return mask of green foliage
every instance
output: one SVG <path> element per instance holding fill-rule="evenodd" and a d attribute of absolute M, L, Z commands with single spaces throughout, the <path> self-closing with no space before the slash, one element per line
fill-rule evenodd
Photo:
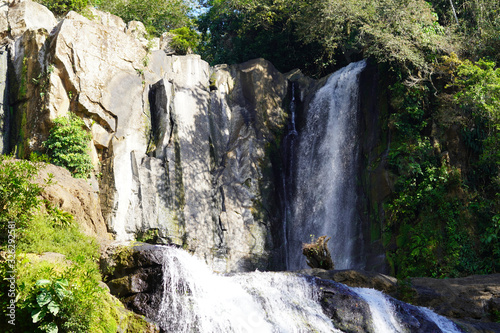
<path fill-rule="evenodd" d="M 445 28 L 438 23 L 436 15 L 429 4 L 422 0 L 376 0 L 343 0 L 339 1 L 321 0 L 302 1 L 262 0 L 249 2 L 240 0 L 213 0 L 208 2 L 211 9 L 199 19 L 199 27 L 204 35 L 205 48 L 203 55 L 211 62 L 239 62 L 256 57 L 265 57 L 272 62 L 281 70 L 289 70 L 295 67 L 305 69 L 314 74 L 322 74 L 330 71 L 337 61 L 342 64 L 364 57 L 372 56 L 381 62 L 386 62 L 405 69 L 408 73 L 415 68 L 426 74 L 431 69 L 429 63 L 438 54 L 446 53 L 453 47 Z"/>
<path fill-rule="evenodd" d="M 197 49 L 200 41 L 200 38 L 198 34 L 194 29 L 186 27 L 183 27 L 169 31 L 174 35 L 172 41 L 170 45 L 175 49 L 176 53 L 183 55 L 187 54 Z"/>
<path fill-rule="evenodd" d="M 38 197 L 43 187 L 33 182 L 35 179 L 41 167 L 41 163 L 24 160 L 14 160 L 11 156 L 0 155 L 0 233 L 2 236 L 2 245 L 5 240 L 8 227 L 8 221 L 14 221 L 18 229 L 26 226 L 34 213 L 39 208 L 41 201 Z"/>
<path fill-rule="evenodd" d="M 111 1 L 102 1 L 98 7 L 101 10 L 109 12 L 122 18 L 127 22 L 135 20 L 143 23 L 150 34 L 159 36 L 164 32 L 186 26 L 190 26 L 191 22 L 189 16 L 190 8 L 184 0 L 171 0 L 167 1 L 161 0 L 144 1 L 140 0 L 113 0 Z"/>
<path fill-rule="evenodd" d="M 62 305 L 71 294 L 67 289 L 69 285 L 67 279 L 60 279 L 52 280 L 43 279 L 36 281 L 35 286 L 36 303 L 31 313 L 32 322 L 39 325 L 40 329 L 49 333 L 57 333 L 59 329 L 57 323 Z"/>
<path fill-rule="evenodd" d="M 88 6 L 94 4 L 94 1 L 88 0 L 36 0 L 40 3 L 45 6 L 55 14 L 58 15 L 63 15 L 70 11 L 74 11 L 79 12 Z"/>
<path fill-rule="evenodd" d="M 324 70 L 327 65 L 323 66 L 322 51 L 317 43 L 305 43 L 299 39 L 292 16 L 296 12 L 297 2 L 293 1 L 271 1 L 267 0 L 255 2 L 232 0 L 209 0 L 210 9 L 198 18 L 197 25 L 202 34 L 202 46 L 200 50 L 202 57 L 212 64 L 227 63 L 236 63 L 260 57 L 270 60 L 280 71 L 286 71 L 295 68 L 299 68 L 318 74 L 318 67 Z"/>
<path fill-rule="evenodd" d="M 436 157 L 429 141 L 420 139 L 415 143 L 409 143 L 401 142 L 399 146 L 390 152 L 389 161 L 390 165 L 396 168 L 395 172 L 399 175 L 397 182 L 394 196 L 386 207 L 388 213 L 386 231 L 394 235 L 397 248 L 391 255 L 396 268 L 397 277 L 404 278 L 410 276 L 426 276 L 441 277 L 458 275 L 458 269 L 462 253 L 463 242 L 469 238 L 465 229 L 461 228 L 463 222 L 462 217 L 463 203 L 456 197 L 449 194 L 460 188 L 460 176 L 456 169 L 450 168 Z"/>
<path fill-rule="evenodd" d="M 80 118 L 71 113 L 68 117 L 59 117 L 54 120 L 54 125 L 50 132 L 48 139 L 43 143 L 53 164 L 67 168 L 72 173 L 74 177 L 81 178 L 87 178 L 90 174 L 93 168 L 92 162 L 88 150 L 88 144 L 91 139 L 91 135 L 83 128 L 85 124 Z"/>
<path fill-rule="evenodd" d="M 389 126 L 395 135 L 389 154 L 389 164 L 396 177 L 395 192 L 386 204 L 387 222 L 385 233 L 386 245 L 390 249 L 388 256 L 398 277 L 419 276 L 449 277 L 473 274 L 487 274 L 500 270 L 499 218 L 500 214 L 500 181 L 499 127 L 500 73 L 493 62 L 481 60 L 476 63 L 460 60 L 455 54 L 445 58 L 444 67 L 439 69 L 448 79 L 439 85 L 453 98 L 435 99 L 428 88 L 421 82 L 413 86 L 394 84 L 390 90 L 394 112 L 390 117 Z M 460 153 L 468 159 L 460 164 L 460 169 L 451 165 L 447 155 L 441 155 L 441 143 L 427 124 L 436 121 L 434 113 L 439 100 L 450 100 L 450 104 L 439 107 L 452 108 L 456 111 L 448 111 L 451 125 L 461 127 L 461 141 L 467 149 Z"/>
<path fill-rule="evenodd" d="M 154 244 L 158 244 L 160 239 L 159 234 L 159 230 L 157 229 L 147 229 L 147 230 L 143 232 L 139 232 L 137 235 L 137 241 L 147 243 Z"/>
<path fill-rule="evenodd" d="M 317 0 L 305 3 L 299 8 L 298 21 L 300 34 L 304 41 L 318 41 L 327 53 L 332 55 L 341 52 L 349 58 L 349 54 L 363 52 L 364 56 L 373 56 L 380 62 L 385 62 L 393 64 L 405 69 L 409 72 L 415 69 L 422 71 L 429 71 L 429 62 L 436 55 L 447 51 L 451 46 L 445 33 L 444 27 L 440 26 L 434 13 L 428 3 L 422 0 L 380 0 L 376 1 L 366 0 L 346 0 L 333 2 L 326 0 Z"/>
<path fill-rule="evenodd" d="M 427 120 L 424 108 L 425 103 L 429 90 L 426 86 L 416 85 L 411 88 L 400 82 L 398 82 L 389 87 L 392 97 L 392 107 L 399 111 L 391 114 L 389 122 L 389 127 L 395 129 L 402 140 L 407 139 L 413 139 L 419 136 L 419 134 L 427 125 Z"/>
<path fill-rule="evenodd" d="M 97 265 L 99 254 L 98 244 L 93 238 L 83 235 L 75 224 L 63 225 L 54 222 L 54 218 L 42 213 L 35 216 L 25 230 L 24 236 L 17 240 L 17 301 L 16 326 L 19 330 L 32 332 L 38 330 L 49 332 L 56 332 L 56 326 L 59 332 L 116 332 L 118 324 L 121 320 L 116 309 L 119 305 L 112 301 L 109 294 L 99 286 L 101 278 Z M 65 260 L 56 259 L 48 260 L 42 260 L 35 254 L 30 253 L 57 252 L 65 255 Z M 2 266 L 0 272 L 3 284 L 3 279 L 7 274 L 7 269 Z"/>
<path fill-rule="evenodd" d="M 495 68 L 495 63 L 481 58 L 478 62 L 474 63 L 468 60 L 461 62 L 458 66 L 456 73 L 456 77 L 453 84 L 459 89 L 454 98 L 461 108 L 469 110 L 473 117 L 478 117 L 485 118 L 496 130 L 500 130 L 500 68 Z"/>
<path fill-rule="evenodd" d="M 45 214 L 46 215 L 37 214 L 30 222 L 24 230 L 23 234 L 17 245 L 17 249 L 23 252 L 30 253 L 57 252 L 65 255 L 69 258 L 76 258 L 82 254 L 90 258 L 98 258 L 98 252 L 97 245 L 94 239 L 82 235 L 77 224 L 73 223 L 67 225 L 66 223 L 62 224 L 58 221 L 61 217 Z M 65 213 L 65 218 L 71 214 Z"/>

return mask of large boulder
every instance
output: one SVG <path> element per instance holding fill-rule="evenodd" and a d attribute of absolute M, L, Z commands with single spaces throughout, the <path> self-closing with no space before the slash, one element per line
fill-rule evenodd
<path fill-rule="evenodd" d="M 4 9 L 0 9 L 0 13 L 4 12 L 7 3 L 8 9 L 8 27 L 10 30 L 11 37 L 15 39 L 22 36 L 25 31 L 43 29 L 50 33 L 57 24 L 57 21 L 53 13 L 44 6 L 30 0 L 10 1 L 4 0 L 0 3 L 0 7 Z M 0 34 L 2 30 L 4 24 L 0 24 Z"/>
<path fill-rule="evenodd" d="M 143 243 L 129 244 L 128 243 L 122 244 L 113 243 L 103 250 L 100 261 L 100 266 L 103 277 L 112 294 L 120 298 L 128 308 L 151 319 L 156 319 L 161 302 L 163 287 L 162 281 L 163 277 L 162 265 L 164 260 L 163 255 L 164 251 L 162 247 Z"/>
<path fill-rule="evenodd" d="M 9 5 L 7 0 L 3 0 L 1 1 L 0 2 L 0 41 L 3 41 L 4 38 L 7 38 L 9 32 L 8 15 L 8 5 Z"/>
<path fill-rule="evenodd" d="M 102 241 L 109 241 L 111 236 L 107 231 L 106 225 L 101 213 L 99 196 L 97 189 L 83 179 L 75 179 L 67 169 L 50 164 L 46 164 L 40 171 L 38 175 L 38 181 L 41 183 L 50 177 L 51 181 L 49 185 L 44 187 L 42 194 L 42 198 L 46 200 L 53 206 L 64 211 L 71 213 L 74 217 L 76 222 L 82 227 L 82 231 L 88 235 L 94 236 Z"/>
<path fill-rule="evenodd" d="M 411 284 L 414 294 L 412 298 L 415 304 L 432 308 L 437 312 L 443 315 L 454 318 L 471 320 L 492 321 L 498 321 L 500 312 L 500 274 L 492 274 L 490 275 L 476 275 L 463 278 L 443 279 L 421 278 L 411 278 Z"/>
<path fill-rule="evenodd" d="M 332 280 L 333 281 L 344 284 L 350 287 L 372 288 L 392 295 L 397 295 L 398 287 L 398 280 L 395 278 L 390 276 L 375 272 L 356 270 L 334 270 L 312 269 L 300 270 L 299 273 L 315 276 L 322 279 Z"/>

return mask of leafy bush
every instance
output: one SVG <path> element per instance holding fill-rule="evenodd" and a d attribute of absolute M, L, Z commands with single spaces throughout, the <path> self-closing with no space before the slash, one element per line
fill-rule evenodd
<path fill-rule="evenodd" d="M 429 92 L 436 89 L 435 84 L 420 82 L 410 87 L 399 83 L 393 85 L 390 90 L 394 112 L 390 115 L 389 126 L 394 135 L 389 154 L 389 165 L 393 173 L 398 176 L 395 186 L 395 191 L 386 204 L 386 230 L 385 237 L 389 260 L 397 277 L 422 276 L 445 277 L 492 273 L 500 270 L 500 223 L 500 114 L 500 72 L 492 62 L 481 60 L 475 63 L 467 60 L 463 61 L 453 54 L 444 58 L 443 66 L 439 68 L 442 78 L 433 82 L 441 89 L 439 98 L 435 98 Z M 450 139 L 440 140 L 438 126 L 460 128 L 449 131 L 460 136 L 462 146 L 457 167 L 453 166 L 454 161 L 441 154 L 441 150 L 445 151 L 451 147 L 441 146 Z M 436 109 L 446 109 L 447 124 L 437 122 Z"/>
<path fill-rule="evenodd" d="M 174 35 L 172 40 L 171 45 L 175 50 L 179 54 L 184 55 L 189 53 L 197 49 L 200 39 L 198 33 L 191 28 L 185 27 L 181 27 L 183 28 L 174 29 L 169 32 Z"/>
<path fill-rule="evenodd" d="M 40 3 L 45 6 L 55 14 L 58 15 L 63 15 L 70 11 L 74 11 L 79 12 L 88 6 L 93 5 L 96 1 L 88 0 L 36 0 Z"/>
<path fill-rule="evenodd" d="M 58 332 L 57 317 L 60 312 L 62 305 L 71 295 L 67 289 L 69 285 L 67 279 L 59 279 L 53 280 L 41 279 L 35 282 L 35 295 L 36 303 L 31 313 L 33 323 L 40 323 L 40 328 L 44 331 L 51 333 Z"/>
<path fill-rule="evenodd" d="M 188 16 L 190 9 L 185 0 L 168 0 L 170 1 L 158 0 L 147 1 L 139 0 L 114 0 L 110 1 L 102 1 L 98 7 L 101 10 L 109 12 L 120 17 L 126 22 L 133 21 L 141 21 L 146 27 L 151 34 L 159 36 L 164 32 L 181 27 L 190 25 L 190 20 Z"/>
<path fill-rule="evenodd" d="M 2 240 L 2 245 L 8 229 L 8 222 L 11 221 L 15 222 L 17 228 L 22 228 L 26 226 L 34 213 L 40 206 L 42 200 L 38 197 L 43 187 L 33 182 L 39 171 L 42 165 L 41 163 L 24 160 L 15 160 L 12 156 L 0 155 L 0 233 Z"/>
<path fill-rule="evenodd" d="M 74 114 L 71 114 L 67 117 L 59 117 L 54 120 L 54 125 L 50 132 L 48 139 L 44 142 L 44 146 L 47 148 L 47 152 L 53 164 L 67 168 L 72 173 L 74 177 L 81 178 L 87 178 L 90 174 L 93 168 L 92 162 L 88 150 L 88 146 L 91 136 L 84 128 L 84 122 Z"/>

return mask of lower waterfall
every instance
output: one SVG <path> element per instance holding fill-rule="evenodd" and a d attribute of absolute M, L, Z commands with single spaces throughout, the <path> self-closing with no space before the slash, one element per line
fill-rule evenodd
<path fill-rule="evenodd" d="M 382 293 L 372 289 L 360 288 L 350 288 L 335 282 L 326 288 L 315 281 L 326 281 L 290 272 L 255 272 L 226 275 L 214 273 L 203 261 L 180 249 L 161 245 L 163 283 L 161 303 L 158 309 L 156 318 L 150 318 L 160 326 L 162 332 L 240 333 L 267 332 L 273 333 L 346 332 L 395 333 L 404 332 L 445 332 L 450 333 L 461 332 L 451 321 L 434 313 L 430 310 L 409 305 L 386 296 Z M 339 299 L 352 298 L 351 308 L 339 303 L 324 300 L 335 293 Z M 358 314 L 358 323 L 352 322 L 360 308 L 369 308 L 361 318 Z M 323 306 L 329 303 L 335 314 L 328 316 Z M 413 321 L 411 328 L 405 321 Z"/>
<path fill-rule="evenodd" d="M 214 332 L 249 332 L 342 332 L 334 328 L 329 318 L 324 314 L 318 301 L 318 290 L 304 278 L 291 273 L 257 272 L 226 276 L 213 273 L 205 263 L 180 249 L 165 247 L 163 270 L 163 296 L 156 321 L 165 332 Z"/>
<path fill-rule="evenodd" d="M 302 244 L 310 242 L 311 238 L 325 235 L 332 238 L 329 246 L 336 269 L 364 268 L 354 260 L 356 247 L 359 252 L 359 245 L 356 241 L 360 235 L 355 218 L 358 159 L 358 118 L 359 100 L 358 95 L 360 74 L 366 66 L 366 61 L 360 61 L 349 65 L 332 74 L 324 86 L 317 91 L 306 111 L 304 128 L 299 133 L 294 176 L 294 197 L 291 201 L 291 217 L 284 216 L 288 221 L 283 222 L 287 227 L 287 240 L 288 246 L 287 271 L 307 268 L 301 252 Z"/>

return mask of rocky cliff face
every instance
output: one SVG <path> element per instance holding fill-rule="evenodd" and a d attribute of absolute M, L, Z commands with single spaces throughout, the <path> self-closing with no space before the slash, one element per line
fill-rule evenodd
<path fill-rule="evenodd" d="M 144 27 L 138 22 L 123 23 L 118 17 L 92 10 L 87 17 L 71 12 L 58 22 L 46 8 L 30 1 L 22 1 L 10 6 L 3 0 L 0 13 L 8 18 L 0 27 L 0 97 L 11 96 L 0 108 L 2 152 L 15 151 L 21 158 L 33 151 L 42 151 L 54 118 L 73 112 L 82 118 L 93 137 L 89 147 L 99 181 L 101 207 L 108 229 L 119 240 L 154 237 L 156 242 L 177 244 L 197 253 L 219 271 L 235 271 L 266 267 L 273 246 L 269 230 L 276 214 L 271 195 L 273 190 L 270 145 L 275 145 L 286 121 L 285 104 L 288 88 L 288 80 L 267 61 L 257 60 L 236 66 L 219 66 L 212 68 L 197 55 L 175 56 L 158 49 L 159 40 L 146 40 Z"/>

